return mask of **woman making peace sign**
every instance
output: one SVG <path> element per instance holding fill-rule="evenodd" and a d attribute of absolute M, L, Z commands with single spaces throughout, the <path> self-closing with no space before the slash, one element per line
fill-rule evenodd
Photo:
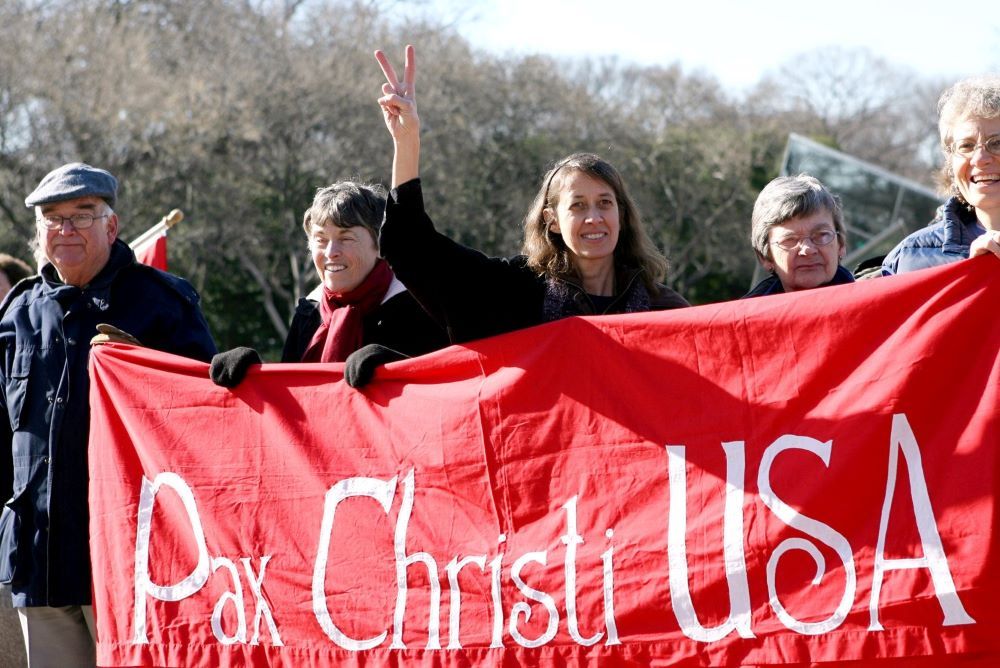
<path fill-rule="evenodd" d="M 680 295 L 661 284 L 668 264 L 645 232 L 638 213 L 616 169 L 595 154 L 576 153 L 558 162 L 543 178 L 539 192 L 524 221 L 523 255 L 510 258 L 490 258 L 437 232 L 424 209 L 419 173 L 420 125 L 415 99 L 415 54 L 412 46 L 407 47 L 402 82 L 383 51 L 375 54 L 386 78 L 379 101 L 394 147 L 392 187 L 380 236 L 381 252 L 401 281 L 436 320 L 446 328 L 454 344 L 576 315 L 592 315 L 670 309 L 688 305 Z"/>

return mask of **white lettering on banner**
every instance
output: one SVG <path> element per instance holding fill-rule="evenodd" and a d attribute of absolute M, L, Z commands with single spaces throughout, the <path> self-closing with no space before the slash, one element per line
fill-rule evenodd
<path fill-rule="evenodd" d="M 490 562 L 491 584 L 491 596 L 493 607 L 493 623 L 490 648 L 499 648 L 503 647 L 502 637 L 504 612 L 503 611 L 501 593 L 501 576 L 502 562 L 505 555 L 503 552 L 499 552 L 497 556 Z M 498 537 L 498 544 L 501 545 L 506 542 L 506 535 L 501 533 Z"/>
<path fill-rule="evenodd" d="M 812 584 L 817 585 L 821 583 L 825 570 L 825 559 L 813 543 L 801 538 L 789 538 L 780 543 L 768 561 L 766 568 L 769 603 L 781 622 L 791 630 L 806 635 L 816 635 L 826 633 L 836 628 L 843 622 L 851 608 L 856 588 L 856 576 L 852 548 L 844 536 L 824 523 L 800 513 L 779 499 L 771 487 L 770 474 L 774 459 L 784 450 L 797 449 L 815 454 L 828 467 L 833 441 L 822 442 L 805 436 L 786 435 L 778 438 L 765 450 L 758 473 L 758 487 L 761 498 L 767 507 L 787 525 L 819 540 L 835 551 L 840 558 L 844 569 L 845 585 L 841 600 L 829 618 L 816 622 L 803 622 L 789 614 L 778 598 L 775 584 L 777 563 L 786 551 L 796 549 L 804 551 L 814 559 L 817 569 Z"/>
<path fill-rule="evenodd" d="M 168 472 L 158 474 L 151 483 L 144 475 L 142 480 L 138 512 L 134 580 L 135 584 L 134 629 L 132 643 L 137 644 L 148 644 L 146 625 L 147 595 L 162 601 L 176 602 L 190 596 L 202 588 L 210 576 L 210 562 L 203 529 L 199 517 L 192 490 L 178 475 Z M 190 574 L 178 583 L 167 586 L 154 585 L 149 576 L 149 552 L 153 511 L 157 494 L 164 485 L 174 490 L 179 497 L 188 516 L 198 553 L 198 561 Z"/>
<path fill-rule="evenodd" d="M 367 496 L 376 499 L 388 515 L 397 489 L 396 478 L 386 481 L 369 478 L 350 478 L 336 484 L 327 492 L 321 529 L 321 538 L 313 578 L 314 609 L 324 631 L 340 646 L 357 652 L 380 645 L 386 638 L 386 633 L 364 640 L 349 639 L 330 621 L 324 588 L 327 555 L 337 507 L 342 500 L 352 496 Z M 412 469 L 401 479 L 402 500 L 394 531 L 394 546 L 397 583 L 393 639 L 389 649 L 405 649 L 403 634 L 407 597 L 407 569 L 418 561 L 427 568 L 431 589 L 427 649 L 439 649 L 440 588 L 437 562 L 426 552 L 406 554 L 406 538 L 414 501 L 414 473 Z M 546 565 L 547 551 L 524 554 L 512 564 L 510 574 L 515 585 L 525 598 L 542 605 L 548 615 L 546 630 L 536 639 L 527 639 L 518 628 L 522 617 L 526 624 L 532 616 L 531 604 L 521 600 L 513 605 L 507 628 L 514 641 L 526 647 L 536 647 L 552 641 L 558 629 L 559 614 L 553 596 L 528 585 L 520 574 L 529 561 Z M 445 567 L 449 587 L 449 649 L 462 649 L 460 624 L 462 597 L 458 574 L 469 565 L 476 565 L 484 575 L 487 571 L 487 554 L 452 558 Z M 575 612 L 576 588 L 576 545 L 584 542 L 577 532 L 576 496 L 562 506 L 567 514 L 567 532 L 561 539 L 568 547 L 565 565 L 567 576 L 567 601 L 572 600 Z M 503 647 L 504 614 L 501 593 L 503 551 L 488 562 L 493 615 L 491 648 Z M 613 546 L 601 555 L 607 645 L 621 645 L 614 616 L 613 593 Z M 571 635 L 576 639 L 580 634 L 574 613 Z M 588 644 L 595 644 L 605 634 L 599 631 Z M 497 542 L 502 546 L 508 538 L 502 533 Z M 615 533 L 609 529 L 605 534 L 609 542 Z"/>
<path fill-rule="evenodd" d="M 211 561 L 213 573 L 220 568 L 225 568 L 230 575 L 233 589 L 222 594 L 215 607 L 211 619 L 211 627 L 216 638 L 224 645 L 247 642 L 247 621 L 242 583 L 235 565 L 232 561 L 224 557 L 214 557 Z M 259 575 L 254 573 L 251 559 L 247 556 L 240 559 L 245 571 L 250 589 L 254 596 L 256 609 L 254 621 L 254 631 L 250 644 L 259 645 L 261 621 L 266 619 L 273 646 L 284 646 L 273 619 L 269 605 L 262 595 L 262 585 L 267 563 L 271 558 L 269 554 L 261 559 L 261 569 Z M 227 636 L 221 626 L 226 602 L 232 602 L 237 620 L 237 632 L 232 636 Z"/>
<path fill-rule="evenodd" d="M 583 646 L 591 646 L 600 640 L 604 632 L 598 632 L 588 638 L 582 637 L 579 628 L 576 605 L 576 546 L 584 542 L 582 536 L 577 534 L 577 523 L 576 508 L 577 496 L 573 496 L 563 507 L 567 515 L 566 519 L 567 525 L 566 534 L 561 537 L 562 542 L 566 545 L 565 566 L 566 600 L 567 622 L 569 632 L 574 641 Z"/>
<path fill-rule="evenodd" d="M 358 651 L 375 647 L 381 644 L 388 635 L 385 631 L 369 639 L 357 640 L 347 636 L 333 622 L 326 602 L 325 581 L 330 542 L 336 511 L 340 503 L 348 498 L 365 496 L 375 499 L 388 515 L 396 488 L 396 477 L 386 481 L 365 477 L 356 477 L 343 480 L 332 486 L 325 495 L 323 516 L 321 522 L 319 545 L 313 573 L 312 586 L 313 611 L 323 630 L 337 645 L 349 650 Z"/>
<path fill-rule="evenodd" d="M 228 645 L 246 642 L 246 616 L 241 582 L 235 564 L 230 560 L 224 557 L 216 557 L 211 560 L 213 573 L 220 568 L 225 568 L 231 576 L 234 591 L 227 591 L 222 594 L 215 607 L 211 619 L 211 627 L 216 638 L 222 645 Z M 237 616 L 237 630 L 233 636 L 226 636 L 222 626 L 222 619 L 226 602 L 232 602 Z"/>
<path fill-rule="evenodd" d="M 615 617 L 614 608 L 613 547 L 609 547 L 601 556 L 602 563 L 604 616 L 608 637 L 605 646 L 621 645 Z M 606 538 L 610 541 L 614 535 L 613 529 L 607 529 L 605 533 Z"/>
<path fill-rule="evenodd" d="M 486 555 L 467 556 L 460 560 L 457 556 L 451 560 L 446 567 L 450 590 L 449 613 L 449 640 L 448 649 L 461 649 L 460 634 L 461 592 L 457 574 L 464 567 L 470 564 L 478 565 L 481 572 L 486 572 Z"/>
<path fill-rule="evenodd" d="M 555 596 L 544 590 L 545 576 L 524 577 L 531 564 L 548 565 L 550 550 L 535 550 L 517 556 L 509 554 L 508 535 L 498 535 L 496 554 L 456 555 L 441 568 L 429 552 L 407 552 L 407 535 L 415 501 L 415 469 L 400 478 L 351 477 L 335 483 L 325 494 L 318 546 L 312 576 L 312 609 L 320 627 L 335 644 L 350 651 L 363 651 L 382 646 L 389 638 L 388 628 L 369 638 L 350 638 L 334 622 L 327 602 L 326 577 L 333 530 L 342 501 L 363 496 L 375 501 L 388 517 L 400 490 L 399 510 L 392 535 L 396 589 L 389 649 L 404 650 L 404 622 L 423 611 L 407 613 L 410 567 L 426 567 L 428 614 L 426 649 L 440 650 L 441 572 L 446 575 L 449 597 L 447 649 L 462 650 L 462 578 L 488 578 L 492 616 L 490 648 L 503 648 L 505 628 L 513 643 L 532 649 L 553 642 L 559 630 L 561 612 Z M 135 608 L 133 644 L 147 644 L 147 599 L 176 602 L 200 592 L 214 572 L 226 572 L 232 584 L 216 602 L 210 620 L 213 634 L 222 645 L 248 644 L 246 597 L 241 575 L 232 559 L 210 556 L 192 489 L 175 473 L 161 473 L 151 482 L 143 478 L 139 502 L 135 557 Z M 778 619 L 790 630 L 803 635 L 823 635 L 841 626 L 855 601 L 857 579 L 854 551 L 847 538 L 830 526 L 808 516 L 779 498 L 772 488 L 772 471 L 779 454 L 791 449 L 813 454 L 829 467 L 834 442 L 796 435 L 783 435 L 765 449 L 758 469 L 757 486 L 762 503 L 785 525 L 806 536 L 782 539 L 767 560 L 765 570 L 769 603 Z M 886 487 L 874 556 L 869 631 L 882 631 L 878 616 L 879 597 L 886 571 L 927 569 L 947 626 L 976 623 L 963 606 L 955 586 L 935 520 L 917 441 L 904 414 L 893 416 Z M 744 515 L 746 457 L 744 441 L 722 442 L 726 463 L 722 544 L 729 600 L 728 617 L 716 626 L 702 626 L 693 601 L 688 578 L 687 478 L 685 445 L 666 445 L 669 506 L 667 517 L 668 581 L 672 608 L 684 636 L 699 642 L 716 642 L 735 632 L 740 638 L 754 638 L 746 561 Z M 565 531 L 554 543 L 563 545 L 566 633 L 575 644 L 589 648 L 602 640 L 608 646 L 621 644 L 614 608 L 614 528 L 604 530 L 609 547 L 600 555 L 604 630 L 588 627 L 595 619 L 581 619 L 577 596 L 582 572 L 577 562 L 585 532 L 578 529 L 578 494 L 564 503 Z M 817 564 L 813 585 L 820 585 L 827 570 L 821 546 L 837 554 L 844 576 L 843 592 L 833 611 L 821 621 L 800 621 L 779 600 L 776 583 L 778 566 L 786 551 L 801 550 Z M 152 583 L 149 576 L 152 518 L 158 491 L 166 485 L 180 498 L 198 557 L 193 570 L 178 582 L 163 586 Z M 908 559 L 886 559 L 884 553 L 901 452 L 907 466 L 911 500 L 924 557 Z M 249 645 L 259 645 L 261 624 L 266 624 L 274 646 L 283 644 L 262 587 L 270 555 L 261 557 L 259 573 L 254 572 L 251 557 L 240 558 L 256 608 Z M 502 598 L 505 561 L 511 565 L 506 573 L 521 599 L 515 601 L 506 615 Z M 525 637 L 525 626 L 540 612 L 545 612 L 544 629 L 537 637 Z M 229 635 L 223 627 L 224 613 L 231 603 L 237 626 Z"/>
<path fill-rule="evenodd" d="M 135 599 L 132 644 L 148 644 L 147 621 L 147 596 L 165 602 L 177 602 L 195 594 L 204 587 L 212 573 L 224 567 L 233 581 L 235 591 L 223 593 L 213 611 L 210 621 L 214 636 L 223 644 L 246 643 L 246 618 L 243 596 L 238 571 L 232 561 L 223 557 L 210 557 L 203 529 L 192 490 L 180 476 L 171 472 L 163 472 L 154 477 L 152 482 L 143 476 L 141 484 L 136 537 L 134 582 L 135 586 Z M 149 575 L 149 562 L 152 520 L 157 495 L 162 485 L 173 489 L 183 504 L 198 554 L 198 560 L 192 572 L 178 583 L 162 586 L 153 584 Z M 226 636 L 221 626 L 222 612 L 227 602 L 232 602 L 236 610 L 238 627 L 234 636 Z M 260 577 L 254 580 L 249 557 L 243 559 L 259 607 L 264 600 L 261 595 L 265 568 L 270 556 L 263 556 Z M 282 645 L 268 607 L 266 613 L 274 645 Z M 256 630 L 250 645 L 259 645 L 259 634 Z M 259 620 L 263 611 L 258 607 L 254 620 Z"/>
<path fill-rule="evenodd" d="M 870 604 L 870 621 L 869 630 L 877 631 L 884 630 L 878 619 L 878 602 L 885 572 L 891 570 L 914 569 L 928 569 L 935 593 L 944 614 L 943 626 L 972 624 L 976 621 L 967 613 L 958 596 L 939 534 L 931 505 L 918 444 L 907 419 L 904 414 L 895 414 L 893 418 L 890 445 L 886 490 L 883 505 L 873 567 L 874 571 Z M 898 469 L 898 455 L 901 450 L 906 461 L 910 491 L 910 497 L 924 557 L 908 559 L 886 559 L 883 554 Z"/>
<path fill-rule="evenodd" d="M 254 621 L 254 632 L 250 644 L 258 646 L 260 637 L 260 624 L 262 620 L 266 621 L 274 646 L 284 646 L 282 642 L 270 609 L 270 605 L 263 596 L 263 582 L 267 564 L 272 556 L 268 555 L 261 558 L 260 570 L 259 574 L 254 574 L 251 559 L 245 556 L 241 560 L 248 579 L 248 583 L 255 598 L 255 605 L 256 609 Z"/>
<path fill-rule="evenodd" d="M 407 595 L 407 570 L 410 565 L 420 562 L 427 567 L 430 589 L 430 605 L 428 625 L 428 642 L 425 649 L 441 649 L 439 638 L 440 598 L 441 594 L 437 565 L 431 555 L 425 552 L 418 552 L 408 556 L 405 547 L 407 530 L 414 502 L 414 470 L 410 469 L 403 481 L 403 498 L 395 529 L 394 541 L 397 581 L 397 593 L 391 649 L 405 649 L 402 637 Z"/>
<path fill-rule="evenodd" d="M 527 598 L 542 604 L 548 615 L 548 623 L 545 631 L 538 638 L 531 640 L 525 637 L 518 628 L 518 617 L 523 616 L 525 624 L 529 621 L 532 614 L 530 604 L 520 601 L 514 604 L 509 622 L 509 632 L 517 643 L 528 648 L 536 648 L 549 642 L 555 637 L 558 626 L 559 614 L 551 595 L 528 586 L 520 574 L 527 563 L 533 562 L 546 565 L 547 558 L 545 550 L 525 554 L 515 560 L 511 568 L 511 578 L 520 592 Z"/>
<path fill-rule="evenodd" d="M 728 619 L 714 627 L 704 628 L 699 621 L 689 591 L 686 543 L 686 463 L 684 446 L 666 446 L 668 457 L 669 507 L 668 524 L 668 551 L 669 585 L 673 610 L 683 634 L 696 641 L 711 642 L 721 639 L 734 630 L 743 638 L 752 638 L 749 587 L 747 579 L 743 532 L 744 473 L 745 469 L 744 442 L 736 441 L 721 444 L 725 453 L 727 469 L 724 514 L 723 542 L 724 558 L 730 605 Z"/>

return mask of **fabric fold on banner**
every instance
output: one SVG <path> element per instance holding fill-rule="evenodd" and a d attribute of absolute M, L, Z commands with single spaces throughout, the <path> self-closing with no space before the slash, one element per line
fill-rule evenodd
<path fill-rule="evenodd" d="M 110 666 L 652 665 L 713 666 L 843 665 L 852 666 L 985 666 L 1000 663 L 997 513 L 1000 431 L 1000 290 L 994 258 L 979 258 L 908 275 L 812 291 L 672 311 L 564 320 L 386 365 L 363 392 L 346 386 L 341 364 L 270 364 L 253 368 L 235 390 L 214 386 L 204 364 L 128 345 L 102 345 L 91 353 L 91 536 L 99 664 Z"/>

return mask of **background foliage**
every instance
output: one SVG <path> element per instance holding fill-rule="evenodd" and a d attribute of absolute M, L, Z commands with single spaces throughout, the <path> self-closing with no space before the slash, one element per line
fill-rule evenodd
<path fill-rule="evenodd" d="M 796 131 L 924 183 L 933 183 L 936 97 L 947 82 L 926 80 L 859 50 L 827 49 L 803 55 L 736 97 L 707 75 L 685 73 L 679 66 L 639 67 L 608 60 L 557 61 L 546 57 L 496 56 L 477 49 L 452 28 L 389 3 L 328 0 L 5 0 L 0 5 L 0 250 L 27 258 L 34 220 L 22 200 L 44 174 L 65 161 L 82 160 L 111 170 L 123 182 L 119 206 L 123 239 L 134 238 L 174 207 L 183 209 L 187 219 L 171 232 L 171 269 L 195 283 L 220 348 L 253 344 L 275 359 L 297 299 L 316 283 L 299 222 L 316 189 L 343 177 L 388 182 L 392 149 L 376 103 L 382 78 L 371 52 L 381 47 L 398 59 L 406 42 L 418 45 L 418 93 L 424 128 L 423 173 L 430 211 L 441 230 L 490 254 L 515 254 L 520 248 L 520 222 L 547 166 L 574 150 L 593 150 L 620 167 L 655 238 L 672 260 L 669 283 L 695 303 L 731 299 L 746 291 L 755 262 L 746 239 L 754 196 L 777 172 L 787 133 Z"/>

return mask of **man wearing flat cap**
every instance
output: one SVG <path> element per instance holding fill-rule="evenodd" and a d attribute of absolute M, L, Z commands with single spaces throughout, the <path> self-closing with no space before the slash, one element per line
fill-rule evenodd
<path fill-rule="evenodd" d="M 37 240 L 46 260 L 37 276 L 20 282 L 4 303 L 0 319 L 0 398 L 9 420 L 0 419 L 0 452 L 13 476 L 12 494 L 0 513 L 0 582 L 8 583 L 20 617 L 30 666 L 83 666 L 95 664 L 88 529 L 88 472 L 89 392 L 88 359 L 91 340 L 99 323 L 112 324 L 152 348 L 206 361 L 216 352 L 195 291 L 186 281 L 138 263 L 131 249 L 118 239 L 119 221 L 114 211 L 118 182 L 108 171 L 73 162 L 50 172 L 24 202 L 35 211 Z"/>

